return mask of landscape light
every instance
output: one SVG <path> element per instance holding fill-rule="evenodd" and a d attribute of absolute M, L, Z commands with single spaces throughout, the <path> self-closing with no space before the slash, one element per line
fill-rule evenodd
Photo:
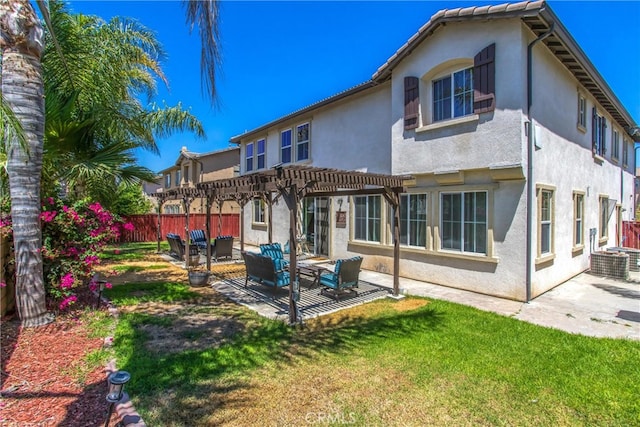
<path fill-rule="evenodd" d="M 105 427 L 108 427 L 110 419 L 115 403 L 121 400 L 122 398 L 125 384 L 130 380 L 130 374 L 125 371 L 117 371 L 108 375 L 108 393 L 106 397 L 107 402 L 109 402 L 109 407 L 105 424 Z"/>

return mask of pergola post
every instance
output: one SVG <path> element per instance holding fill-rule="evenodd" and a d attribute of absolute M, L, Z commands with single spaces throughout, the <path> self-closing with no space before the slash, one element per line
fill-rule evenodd
<path fill-rule="evenodd" d="M 206 267 L 208 271 L 211 271 L 211 246 L 210 242 L 211 236 L 210 224 L 211 214 L 211 205 L 213 201 L 212 195 L 208 194 L 206 200 L 206 224 L 205 228 L 206 236 Z"/>
<path fill-rule="evenodd" d="M 184 208 L 186 213 L 185 224 L 185 247 L 186 251 L 185 256 L 185 265 L 187 269 L 190 267 L 190 250 L 191 246 L 189 234 L 190 205 L 192 200 L 192 198 L 187 195 L 184 195 L 182 200 Z"/>
<path fill-rule="evenodd" d="M 298 317 L 298 311 L 297 304 L 300 292 L 297 271 L 297 243 L 296 239 L 298 199 L 297 186 L 293 183 L 287 190 L 281 187 L 280 191 L 290 211 L 290 224 L 289 233 L 290 249 L 289 253 L 290 257 L 289 270 L 290 277 L 289 296 L 289 323 L 292 325 L 302 321 Z"/>
<path fill-rule="evenodd" d="M 385 188 L 384 198 L 389 202 L 392 207 L 394 220 L 393 223 L 393 252 L 394 256 L 393 265 L 393 295 L 397 297 L 399 294 L 399 275 L 400 263 L 399 265 L 400 257 L 400 216 L 399 209 L 400 199 L 399 194 L 395 189 L 391 190 Z"/>
<path fill-rule="evenodd" d="M 157 222 L 157 253 L 159 254 L 161 251 L 162 232 L 161 229 L 161 222 L 162 214 L 161 216 L 162 207 L 164 203 L 164 197 L 159 197 L 158 200 Z"/>
<path fill-rule="evenodd" d="M 264 199 L 266 200 L 268 207 L 268 215 L 267 219 L 268 223 L 267 222 L 268 232 L 268 240 L 269 244 L 273 243 L 272 221 L 272 208 L 273 200 L 270 193 L 266 193 Z"/>
<path fill-rule="evenodd" d="M 219 201 L 218 199 L 218 209 L 219 207 L 218 214 L 218 234 L 216 235 L 221 236 L 222 234 L 222 212 L 223 208 L 224 200 L 220 199 Z"/>

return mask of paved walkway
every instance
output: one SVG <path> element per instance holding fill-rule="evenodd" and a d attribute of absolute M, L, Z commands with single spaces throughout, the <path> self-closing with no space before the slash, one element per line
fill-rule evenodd
<path fill-rule="evenodd" d="M 400 277 L 400 290 L 402 294 L 422 296 L 454 302 L 493 312 L 539 325 L 594 337 L 626 338 L 640 340 L 640 273 L 632 273 L 629 281 L 616 280 L 583 273 L 575 277 L 527 303 L 520 302 L 432 284 Z M 361 274 L 361 279 L 390 288 L 393 288 L 393 276 L 364 270 Z"/>

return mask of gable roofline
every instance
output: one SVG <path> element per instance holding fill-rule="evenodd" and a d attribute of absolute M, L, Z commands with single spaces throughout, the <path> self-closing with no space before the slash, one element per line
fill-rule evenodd
<path fill-rule="evenodd" d="M 393 70 L 399 63 L 412 53 L 414 49 L 439 28 L 449 22 L 484 21 L 495 19 L 520 18 L 537 37 L 554 27 L 552 34 L 542 41 L 546 46 L 567 69 L 613 118 L 635 142 L 640 142 L 640 132 L 637 131 L 638 127 L 629 113 L 594 66 L 569 32 L 545 1 L 524 1 L 524 2 L 476 7 L 471 7 L 441 10 L 435 14 L 373 74 L 372 81 L 381 82 L 390 78 Z"/>
<path fill-rule="evenodd" d="M 176 160 L 174 164 L 175 166 L 179 166 L 183 159 L 192 160 L 196 160 L 211 156 L 216 155 L 235 150 L 239 150 L 239 147 L 230 147 L 223 149 L 202 153 L 198 153 L 190 151 L 185 147 L 182 147 L 180 154 Z"/>
<path fill-rule="evenodd" d="M 269 128 L 273 127 L 290 120 L 308 113 L 312 111 L 369 89 L 378 85 L 379 84 L 371 80 L 365 82 L 345 90 L 337 94 L 324 99 L 295 111 L 263 125 L 252 130 L 244 132 L 245 133 L 230 138 L 230 142 L 236 144 L 240 144 L 241 140 L 259 133 L 263 132 Z"/>

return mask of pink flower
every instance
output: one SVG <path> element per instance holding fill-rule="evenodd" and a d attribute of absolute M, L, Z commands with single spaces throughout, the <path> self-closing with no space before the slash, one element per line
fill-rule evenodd
<path fill-rule="evenodd" d="M 106 289 L 111 289 L 113 287 L 112 283 L 108 282 L 106 282 L 104 286 L 105 286 Z"/>
<path fill-rule="evenodd" d="M 56 204 L 55 203 L 55 200 L 51 197 L 50 197 L 47 199 L 49 204 L 52 205 Z"/>
<path fill-rule="evenodd" d="M 114 252 L 115 255 L 118 255 L 122 252 L 118 249 L 115 249 Z"/>
<path fill-rule="evenodd" d="M 68 308 L 68 306 L 76 302 L 77 301 L 77 297 L 75 295 L 71 295 L 63 300 L 60 304 L 59 306 L 60 310 L 64 310 Z"/>
<path fill-rule="evenodd" d="M 90 256 L 85 257 L 84 262 L 89 266 L 93 265 L 94 264 L 99 263 L 99 259 L 97 256 L 93 255 L 88 255 Z"/>
<path fill-rule="evenodd" d="M 88 206 L 89 209 L 96 213 L 99 213 L 103 211 L 103 209 L 100 203 L 96 202 Z"/>
<path fill-rule="evenodd" d="M 76 256 L 81 252 L 75 247 L 71 246 L 67 248 L 67 254 L 70 256 Z"/>
<path fill-rule="evenodd" d="M 63 276 L 61 280 L 60 287 L 63 289 L 69 289 L 73 287 L 75 281 L 73 276 L 72 273 L 67 273 L 67 274 Z"/>
<path fill-rule="evenodd" d="M 130 222 L 128 222 L 124 224 L 123 227 L 125 230 L 131 231 L 135 230 L 135 229 L 134 225 Z"/>
<path fill-rule="evenodd" d="M 55 211 L 46 211 L 41 213 L 40 218 L 43 221 L 48 223 L 54 220 L 57 214 L 57 211 L 53 210 Z"/>
<path fill-rule="evenodd" d="M 1 281 L 0 282 L 0 288 L 3 288 L 7 286 L 5 282 Z"/>

